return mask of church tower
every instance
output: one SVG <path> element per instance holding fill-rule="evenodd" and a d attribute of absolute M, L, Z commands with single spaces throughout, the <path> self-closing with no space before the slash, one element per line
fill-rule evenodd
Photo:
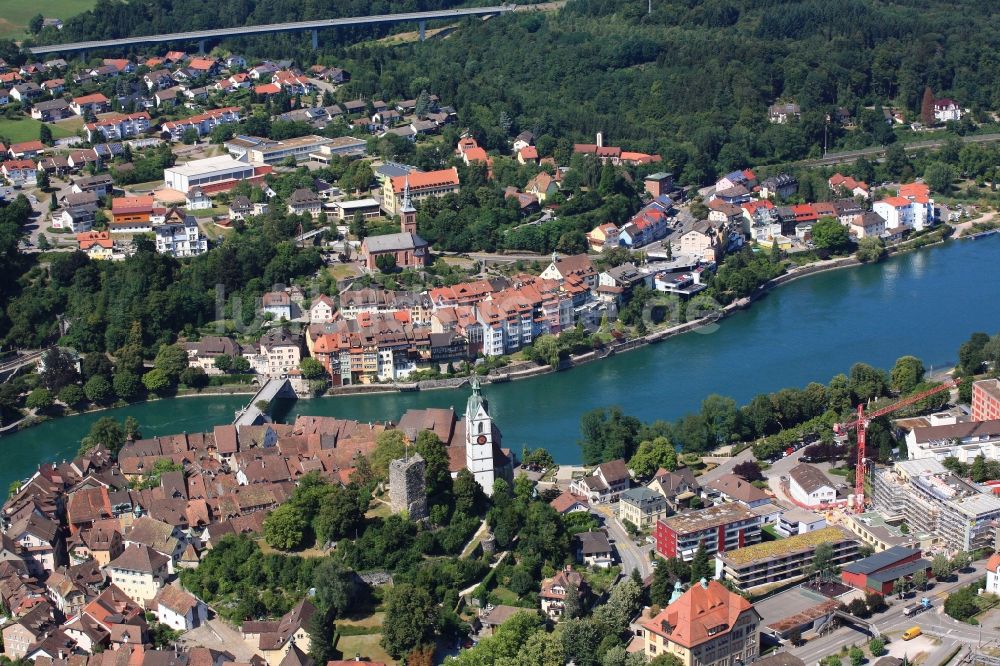
<path fill-rule="evenodd" d="M 409 178 L 407 174 L 404 188 L 403 201 L 400 209 L 401 227 L 401 232 L 406 233 L 417 234 L 416 210 L 413 206 L 410 198 L 409 187 Z"/>
<path fill-rule="evenodd" d="M 478 378 L 473 376 L 471 383 L 473 393 L 468 400 L 465 418 L 465 429 L 466 465 L 487 496 L 491 496 L 496 473 L 494 466 L 494 437 L 499 441 L 499 432 L 495 431 L 492 419 L 489 414 L 488 402 L 482 395 Z M 495 444 L 499 446 L 500 442 L 496 440 Z"/>

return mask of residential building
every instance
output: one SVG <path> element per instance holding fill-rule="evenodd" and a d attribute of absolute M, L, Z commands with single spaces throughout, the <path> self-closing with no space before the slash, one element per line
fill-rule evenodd
<path fill-rule="evenodd" d="M 782 512 L 778 518 L 775 528 L 782 536 L 788 537 L 824 529 L 827 525 L 825 517 L 807 510 L 794 508 Z"/>
<path fill-rule="evenodd" d="M 618 518 L 623 523 L 629 523 L 639 530 L 650 528 L 661 518 L 665 517 L 667 513 L 667 503 L 666 498 L 656 491 L 642 486 L 626 490 L 619 495 Z"/>
<path fill-rule="evenodd" d="M 802 506 L 809 507 L 821 507 L 837 501 L 837 491 L 833 484 L 819 468 L 807 463 L 801 463 L 788 472 L 788 487 L 791 498 Z"/>
<path fill-rule="evenodd" d="M 219 336 L 204 336 L 195 342 L 189 342 L 183 343 L 188 355 L 188 367 L 199 367 L 208 374 L 224 374 L 215 364 L 215 360 L 220 356 L 226 356 L 234 358 L 241 355 L 241 350 L 239 346 L 232 338 Z"/>
<path fill-rule="evenodd" d="M 572 593 L 582 597 L 586 594 L 588 587 L 582 575 L 567 567 L 551 578 L 544 579 L 541 584 L 541 590 L 539 596 L 542 613 L 552 620 L 558 622 L 564 613 L 567 596 Z"/>
<path fill-rule="evenodd" d="M 11 184 L 19 186 L 29 185 L 33 186 L 36 181 L 36 163 L 30 159 L 14 159 L 4 161 L 0 166 L 0 170 Z"/>
<path fill-rule="evenodd" d="M 972 391 L 972 400 L 971 404 L 972 410 L 971 417 L 973 421 L 978 422 L 1000 420 L 1000 379 L 991 378 L 973 382 Z"/>
<path fill-rule="evenodd" d="M 85 124 L 88 142 L 95 143 L 103 141 L 116 141 L 137 136 L 147 132 L 150 128 L 150 122 L 151 118 L 148 112 L 143 111 L 129 114 L 111 114 L 94 122 Z"/>
<path fill-rule="evenodd" d="M 876 552 L 887 550 L 895 546 L 902 546 L 919 548 L 923 550 L 932 548 L 936 540 L 936 536 L 926 533 L 913 533 L 907 525 L 904 533 L 903 527 L 905 523 L 889 524 L 878 511 L 870 511 L 864 513 L 852 515 L 844 525 L 849 529 Z M 901 520 L 897 517 L 893 517 L 894 521 Z"/>
<path fill-rule="evenodd" d="M 959 121 L 963 114 L 961 108 L 951 99 L 944 98 L 935 100 L 933 109 L 934 117 L 937 122 L 943 123 L 951 121 Z"/>
<path fill-rule="evenodd" d="M 564 490 L 560 495 L 551 501 L 550 505 L 561 515 L 578 512 L 589 511 L 589 506 L 586 498 L 580 496 Z"/>
<path fill-rule="evenodd" d="M 249 181 L 253 184 L 259 184 L 267 173 L 271 172 L 270 166 L 250 164 L 236 160 L 229 156 L 222 155 L 188 162 L 164 169 L 164 179 L 166 187 L 186 194 L 193 187 L 200 186 L 204 192 L 210 194 L 230 189 L 240 181 Z"/>
<path fill-rule="evenodd" d="M 874 211 L 865 211 L 860 215 L 853 216 L 848 224 L 848 227 L 851 234 L 858 239 L 870 237 L 880 237 L 884 235 L 886 231 L 886 219 Z"/>
<path fill-rule="evenodd" d="M 644 187 L 647 193 L 654 199 L 670 194 L 674 187 L 673 174 L 666 172 L 659 172 L 648 175 L 644 178 Z"/>
<path fill-rule="evenodd" d="M 71 102 L 70 106 L 74 113 L 81 116 L 90 113 L 96 115 L 108 111 L 110 104 L 108 99 L 101 93 L 95 93 L 74 98 Z"/>
<path fill-rule="evenodd" d="M 934 535 L 936 542 L 952 550 L 972 551 L 994 544 L 994 526 L 1000 519 L 1000 498 L 984 492 L 974 485 L 953 475 L 939 462 L 931 457 L 897 462 L 891 467 L 873 467 L 871 474 L 872 499 L 875 509 L 892 521 L 905 520 L 911 532 Z"/>
<path fill-rule="evenodd" d="M 573 542 L 577 562 L 589 566 L 601 568 L 609 568 L 614 563 L 613 550 L 606 533 L 602 531 L 587 531 L 574 535 Z"/>
<path fill-rule="evenodd" d="M 336 308 L 332 299 L 324 294 L 313 300 L 309 309 L 309 323 L 328 323 L 333 321 L 335 317 Z"/>
<path fill-rule="evenodd" d="M 169 558 L 144 545 L 133 545 L 126 548 L 121 555 L 107 565 L 107 572 L 112 583 L 122 590 L 131 600 L 148 609 L 167 578 Z"/>
<path fill-rule="evenodd" d="M 992 594 L 1000 596 L 1000 553 L 994 553 L 988 560 L 986 566 L 986 580 L 985 593 Z"/>
<path fill-rule="evenodd" d="M 313 219 L 318 218 L 322 211 L 322 202 L 318 194 L 308 188 L 299 188 L 293 192 L 288 201 L 287 207 L 290 214 L 302 215 L 306 214 L 310 215 Z"/>
<path fill-rule="evenodd" d="M 427 197 L 439 197 L 458 192 L 460 188 L 460 183 L 457 169 L 453 167 L 448 169 L 427 172 L 413 171 L 407 175 L 388 178 L 384 181 L 382 197 L 382 206 L 389 215 L 402 214 L 404 205 L 408 201 L 412 201 L 414 206 Z"/>
<path fill-rule="evenodd" d="M 644 652 L 650 660 L 664 654 L 674 654 L 684 666 L 723 666 L 735 664 L 748 664 L 755 661 L 759 653 L 759 632 L 760 616 L 749 601 L 729 590 L 717 581 L 702 581 L 694 585 L 655 616 L 641 625 L 645 629 Z"/>
<path fill-rule="evenodd" d="M 672 511 L 678 511 L 683 502 L 688 501 L 699 493 L 701 488 L 690 468 L 683 467 L 675 471 L 670 471 L 661 468 L 647 485 L 647 487 L 661 494 L 667 500 L 668 506 Z"/>
<path fill-rule="evenodd" d="M 521 607 L 516 607 L 500 604 L 496 605 L 489 605 L 484 609 L 480 609 L 478 620 L 481 626 L 479 636 L 486 637 L 495 635 L 497 630 L 512 617 L 519 613 L 534 613 L 534 611 Z M 326 662 L 328 666 L 357 666 L 357 662 L 352 660 Z M 384 664 L 371 664 L 371 666 L 384 666 Z"/>
<path fill-rule="evenodd" d="M 715 561 L 716 578 L 730 581 L 740 590 L 759 593 L 802 578 L 810 574 L 816 551 L 820 545 L 828 545 L 833 550 L 829 565 L 832 569 L 854 561 L 857 557 L 860 543 L 855 536 L 842 527 L 832 526 L 818 530 L 792 536 L 788 538 L 765 542 L 716 554 Z"/>
<path fill-rule="evenodd" d="M 333 203 L 334 216 L 339 220 L 347 222 L 352 221 L 356 215 L 360 214 L 363 220 L 373 220 L 383 216 L 380 203 L 376 200 L 370 197 L 356 200 L 338 201 Z"/>
<path fill-rule="evenodd" d="M 80 205 L 78 206 L 69 206 L 52 212 L 51 215 L 53 228 L 60 229 L 66 229 L 76 233 L 87 232 L 91 230 L 93 224 L 96 219 L 97 205 Z"/>
<path fill-rule="evenodd" d="M 308 653 L 311 645 L 310 622 L 317 610 L 309 600 L 304 599 L 278 621 L 247 621 L 243 623 L 241 630 L 244 639 L 256 643 L 256 650 L 270 666 L 281 665 L 285 656 L 293 649 Z"/>
<path fill-rule="evenodd" d="M 842 567 L 841 578 L 844 583 L 861 590 L 886 595 L 891 594 L 896 580 L 908 580 L 919 571 L 923 571 L 929 578 L 931 574 L 931 565 L 929 561 L 921 558 L 920 549 L 898 546 L 846 564 Z"/>
<path fill-rule="evenodd" d="M 629 472 L 624 460 L 618 459 L 597 466 L 591 473 L 573 480 L 570 487 L 570 491 L 580 496 L 585 497 L 592 503 L 610 503 L 617 502 L 622 492 L 629 488 L 631 480 Z"/>
<path fill-rule="evenodd" d="M 794 194 L 797 190 L 798 183 L 796 177 L 783 173 L 766 178 L 760 183 L 760 196 L 765 199 L 774 199 L 772 198 L 786 199 Z"/>
<path fill-rule="evenodd" d="M 971 463 L 980 455 L 989 460 L 1000 460 L 1000 419 L 977 421 L 958 422 L 954 416 L 944 414 L 927 417 L 932 425 L 911 427 L 905 435 L 908 457 L 912 460 L 931 458 L 940 461 L 953 457 L 964 463 Z M 988 389 L 994 380 L 983 380 L 980 384 L 986 386 L 987 390 L 980 388 L 980 411 L 985 412 L 989 410 Z M 976 401 L 974 384 L 974 410 Z"/>
<path fill-rule="evenodd" d="M 195 597 L 184 590 L 178 585 L 165 585 L 157 594 L 150 606 L 158 621 L 176 631 L 184 632 L 197 628 L 207 621 L 208 617 L 207 607 Z"/>
<path fill-rule="evenodd" d="M 740 502 L 749 508 L 755 508 L 767 504 L 770 500 L 768 493 L 735 474 L 730 473 L 706 483 L 703 487 L 703 494 L 708 498 L 726 501 Z"/>
<path fill-rule="evenodd" d="M 657 520 L 654 532 L 657 553 L 666 558 L 679 557 L 688 562 L 692 559 L 699 546 L 703 546 L 709 555 L 748 546 L 759 542 L 761 537 L 760 517 L 741 503 L 726 503 L 683 513 Z"/>
<path fill-rule="evenodd" d="M 210 197 L 198 186 L 189 190 L 186 196 L 186 208 L 189 210 L 206 210 L 212 208 L 213 203 Z"/>
<path fill-rule="evenodd" d="M 266 292 L 262 297 L 262 309 L 265 314 L 271 314 L 274 320 L 288 320 L 292 319 L 290 294 L 284 290 Z"/>
<path fill-rule="evenodd" d="M 280 378 L 288 376 L 293 370 L 297 370 L 301 357 L 301 336 L 294 334 L 282 327 L 270 329 L 259 341 L 260 352 L 256 366 L 257 372 L 273 378 Z"/>
<path fill-rule="evenodd" d="M 199 137 L 208 135 L 216 126 L 239 123 L 241 119 L 241 108 L 233 106 L 209 110 L 205 112 L 174 121 L 167 121 L 162 126 L 162 131 L 168 134 L 171 141 L 179 141 L 189 129 L 193 129 Z"/>
<path fill-rule="evenodd" d="M 768 110 L 768 118 L 771 123 L 780 124 L 788 123 L 790 120 L 799 118 L 801 115 L 801 110 L 799 105 L 793 102 L 779 103 L 771 104 Z"/>
<path fill-rule="evenodd" d="M 587 234 L 588 245 L 591 250 L 597 252 L 602 252 L 610 248 L 618 247 L 619 243 L 619 230 L 617 226 L 612 223 L 606 223 L 596 227 Z"/>
<path fill-rule="evenodd" d="M 590 259 L 586 254 L 573 255 L 560 257 L 557 253 L 553 253 L 551 263 L 539 276 L 543 279 L 553 279 L 565 282 L 574 280 L 583 284 L 589 289 L 594 289 L 598 286 L 599 276 Z"/>
<path fill-rule="evenodd" d="M 189 257 L 198 255 L 208 251 L 208 241 L 201 233 L 196 220 L 193 216 L 187 214 L 181 209 L 173 207 L 166 214 L 162 222 L 153 223 L 152 228 L 155 238 L 157 252 L 176 257 Z"/>
<path fill-rule="evenodd" d="M 42 601 L 34 606 L 26 613 L 3 627 L 2 634 L 4 646 L 4 655 L 11 659 L 23 659 L 32 647 L 50 631 L 57 627 L 54 618 L 53 607 L 46 601 Z"/>
<path fill-rule="evenodd" d="M 835 194 L 845 194 L 852 197 L 860 197 L 866 199 L 870 198 L 870 189 L 867 183 L 856 180 L 851 177 L 843 175 L 838 172 L 828 179 L 828 185 L 831 191 Z"/>
<path fill-rule="evenodd" d="M 79 250 L 85 253 L 90 258 L 96 260 L 122 260 L 126 257 L 124 251 L 120 252 L 116 252 L 115 242 L 108 231 L 88 231 L 75 234 Z"/>
<path fill-rule="evenodd" d="M 72 115 L 72 111 L 67 100 L 59 98 L 49 101 L 38 102 L 31 108 L 31 117 L 42 122 L 52 122 L 66 118 Z"/>
<path fill-rule="evenodd" d="M 525 193 L 534 196 L 540 204 L 544 203 L 546 199 L 554 195 L 559 192 L 559 185 L 555 178 L 551 175 L 543 171 L 531 178 L 527 183 L 524 190 Z"/>
<path fill-rule="evenodd" d="M 724 248 L 720 242 L 718 233 L 713 223 L 706 220 L 697 222 L 686 232 L 680 236 L 680 253 L 686 255 L 695 256 L 701 261 L 707 263 L 717 262 L 720 258 Z"/>

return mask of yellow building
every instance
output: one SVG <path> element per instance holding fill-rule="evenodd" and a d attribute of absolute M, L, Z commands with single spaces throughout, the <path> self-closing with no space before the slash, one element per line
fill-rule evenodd
<path fill-rule="evenodd" d="M 730 591 L 717 581 L 703 581 L 693 586 L 653 618 L 643 623 L 645 634 L 645 653 L 650 660 L 664 653 L 675 654 L 685 666 L 728 666 L 732 664 L 752 662 L 759 655 L 759 630 L 760 616 L 749 601 Z"/>

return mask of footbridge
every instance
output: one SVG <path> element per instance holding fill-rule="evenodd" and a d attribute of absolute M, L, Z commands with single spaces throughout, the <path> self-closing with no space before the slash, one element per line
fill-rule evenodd
<path fill-rule="evenodd" d="M 262 386 L 253 396 L 245 407 L 236 413 L 233 425 L 240 426 L 259 425 L 266 422 L 265 414 L 257 405 L 263 400 L 269 404 L 276 398 L 283 398 L 298 399 L 289 379 L 271 379 Z"/>
<path fill-rule="evenodd" d="M 206 42 L 232 37 L 241 37 L 273 33 L 311 31 L 313 48 L 318 48 L 318 30 L 351 26 L 414 21 L 418 23 L 420 38 L 424 37 L 426 22 L 430 20 L 445 20 L 473 16 L 491 16 L 515 11 L 516 4 L 504 4 L 499 6 L 480 7 L 375 15 L 266 24 L 128 37 L 116 39 L 85 41 L 32 47 L 28 49 L 33 55 L 66 54 L 107 48 L 121 51 L 122 47 L 145 45 L 156 43 L 198 43 L 200 52 L 204 52 Z"/>

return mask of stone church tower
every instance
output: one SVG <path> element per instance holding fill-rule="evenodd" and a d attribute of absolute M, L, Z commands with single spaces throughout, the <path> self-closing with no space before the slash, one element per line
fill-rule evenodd
<path fill-rule="evenodd" d="M 468 401 L 465 417 L 465 431 L 466 465 L 487 496 L 492 496 L 494 480 L 497 478 L 494 461 L 494 449 L 500 447 L 500 432 L 495 427 L 489 413 L 488 401 L 482 396 L 478 379 L 474 376 L 471 381 L 473 392 Z"/>
<path fill-rule="evenodd" d="M 400 211 L 401 232 L 406 233 L 417 234 L 416 210 L 411 201 L 409 189 L 409 178 L 407 174 L 402 204 Z"/>

